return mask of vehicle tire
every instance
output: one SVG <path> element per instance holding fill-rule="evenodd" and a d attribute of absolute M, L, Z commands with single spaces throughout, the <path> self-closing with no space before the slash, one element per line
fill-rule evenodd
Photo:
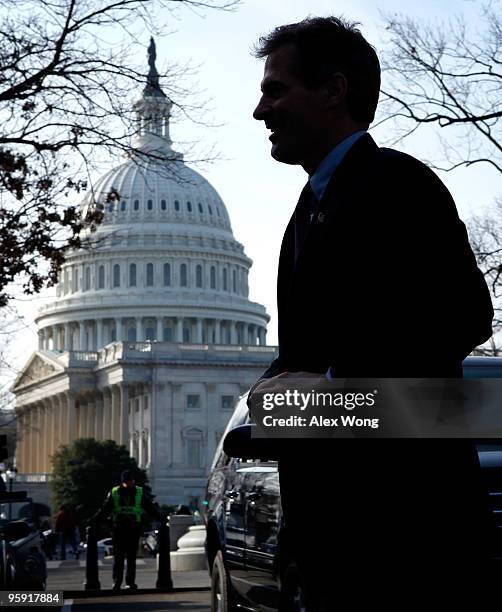
<path fill-rule="evenodd" d="M 218 551 L 213 562 L 211 577 L 211 612 L 235 612 L 237 609 L 233 601 L 232 590 L 227 571 L 225 567 L 222 552 Z"/>
<path fill-rule="evenodd" d="M 8 553 L 6 557 L 5 570 L 5 579 L 6 587 L 13 589 L 17 586 L 16 581 L 16 566 L 14 558 Z"/>
<path fill-rule="evenodd" d="M 283 576 L 280 600 L 280 611 L 289 612 L 307 612 L 304 584 L 302 578 L 301 574 L 296 563 L 292 561 L 288 566 Z"/>

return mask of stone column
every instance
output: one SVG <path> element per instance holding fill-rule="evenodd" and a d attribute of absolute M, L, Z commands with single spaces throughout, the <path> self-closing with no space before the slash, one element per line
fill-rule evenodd
<path fill-rule="evenodd" d="M 35 473 L 37 469 L 37 441 L 38 433 L 37 428 L 37 404 L 30 405 L 30 418 L 29 447 L 29 454 L 30 458 L 29 463 L 29 473 Z"/>
<path fill-rule="evenodd" d="M 77 423 L 76 424 L 76 438 L 80 438 L 85 437 L 85 406 L 83 398 L 80 398 L 78 402 L 78 408 L 76 408 Z"/>
<path fill-rule="evenodd" d="M 259 338 L 259 342 L 260 346 L 264 346 L 266 343 L 266 332 L 265 328 L 261 327 L 260 327 L 258 331 Z"/>
<path fill-rule="evenodd" d="M 58 451 L 61 444 L 62 444 L 61 435 L 61 423 L 62 419 L 61 408 L 61 397 L 62 396 L 58 395 L 53 398 L 53 454 Z"/>
<path fill-rule="evenodd" d="M 26 455 L 27 451 L 27 431 L 28 417 L 27 408 L 25 405 L 23 408 L 19 407 L 17 413 L 17 434 L 16 457 L 17 468 L 22 473 L 27 473 L 27 459 Z"/>
<path fill-rule="evenodd" d="M 48 412 L 47 400 L 43 400 L 40 404 L 40 461 L 39 466 L 41 474 L 47 472 L 48 439 L 48 428 L 47 424 Z"/>
<path fill-rule="evenodd" d="M 139 396 L 139 417 L 138 430 L 139 434 L 138 441 L 138 464 L 143 468 L 145 464 L 145 458 L 143 444 L 144 415 L 144 396 L 143 394 Z"/>
<path fill-rule="evenodd" d="M 59 350 L 63 349 L 62 334 L 62 330 L 61 326 L 57 325 L 55 326 L 54 327 L 54 350 Z"/>
<path fill-rule="evenodd" d="M 102 439 L 107 440 L 112 439 L 111 420 L 111 396 L 109 387 L 103 390 L 103 416 L 102 423 L 103 427 L 102 434 Z"/>
<path fill-rule="evenodd" d="M 66 351 L 70 351 L 71 350 L 70 337 L 70 325 L 68 322 L 64 324 L 64 343 L 62 348 Z"/>
<path fill-rule="evenodd" d="M 215 344 L 220 344 L 221 342 L 221 320 L 215 320 Z"/>
<path fill-rule="evenodd" d="M 249 343 L 249 341 L 248 324 L 244 322 L 243 324 L 242 322 L 242 344 L 244 345 L 248 345 Z"/>
<path fill-rule="evenodd" d="M 136 338 L 138 342 L 140 342 L 144 341 L 143 325 L 142 318 L 143 317 L 137 317 L 135 318 L 136 330 Z"/>
<path fill-rule="evenodd" d="M 94 438 L 95 428 L 96 415 L 95 404 L 95 396 L 89 396 L 87 403 L 87 418 L 86 437 L 90 438 Z"/>
<path fill-rule="evenodd" d="M 40 459 L 38 453 L 40 446 L 39 442 L 40 438 L 40 434 L 38 422 L 38 405 L 39 404 L 35 403 L 31 411 L 31 467 L 30 472 L 35 474 L 40 471 L 39 465 L 40 463 Z"/>
<path fill-rule="evenodd" d="M 21 459 L 22 457 L 21 473 L 28 473 L 32 470 L 30 465 L 31 457 L 31 440 L 30 436 L 31 430 L 31 406 L 24 406 L 22 409 L 22 418 L 18 427 L 22 445 L 22 452 Z"/>
<path fill-rule="evenodd" d="M 202 343 L 202 319 L 197 317 L 196 322 L 196 326 L 195 343 L 200 344 Z"/>
<path fill-rule="evenodd" d="M 44 350 L 45 335 L 43 329 L 39 329 L 38 332 L 38 349 L 40 350 Z"/>
<path fill-rule="evenodd" d="M 47 442 L 47 453 L 46 472 L 52 472 L 52 468 L 51 461 L 50 457 L 54 454 L 55 448 L 55 426 L 56 422 L 55 417 L 55 399 L 56 398 L 52 397 L 47 400 L 46 410 Z"/>
<path fill-rule="evenodd" d="M 179 343 L 183 342 L 183 318 L 179 317 L 177 318 L 176 327 L 176 335 L 175 342 Z"/>
<path fill-rule="evenodd" d="M 112 386 L 110 390 L 111 396 L 111 438 L 118 443 L 120 443 L 119 425 L 120 419 L 120 401 L 119 392 L 116 386 Z"/>
<path fill-rule="evenodd" d="M 76 399 L 74 394 L 66 391 L 66 407 L 65 430 L 65 444 L 71 444 L 77 437 L 77 422 Z"/>
<path fill-rule="evenodd" d="M 83 321 L 78 322 L 79 328 L 79 343 L 78 350 L 80 351 L 84 351 L 85 349 L 85 325 Z"/>
<path fill-rule="evenodd" d="M 123 341 L 123 325 L 122 318 L 117 318 L 115 319 L 116 329 L 116 341 Z"/>
<path fill-rule="evenodd" d="M 94 406 L 95 408 L 94 413 L 95 417 L 94 426 L 94 438 L 97 440 L 104 440 L 103 433 L 104 425 L 103 427 L 104 415 L 104 405 L 103 396 L 98 393 L 95 397 Z"/>
<path fill-rule="evenodd" d="M 96 345 L 95 350 L 99 350 L 104 346 L 103 337 L 103 320 L 101 319 L 97 319 L 96 322 Z"/>
<path fill-rule="evenodd" d="M 230 344 L 235 345 L 233 344 L 237 344 L 237 340 L 236 325 L 235 321 L 230 321 Z"/>
<path fill-rule="evenodd" d="M 125 383 L 121 383 L 120 386 L 120 444 L 123 444 L 127 446 L 129 438 L 129 388 Z"/>
<path fill-rule="evenodd" d="M 156 335 L 156 339 L 159 343 L 163 341 L 163 317 L 157 317 L 156 322 L 157 330 Z"/>

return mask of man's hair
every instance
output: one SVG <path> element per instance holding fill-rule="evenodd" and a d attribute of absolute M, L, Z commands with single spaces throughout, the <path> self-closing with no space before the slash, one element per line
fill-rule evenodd
<path fill-rule="evenodd" d="M 299 75 L 307 88 L 313 89 L 322 85 L 335 71 L 344 74 L 347 80 L 347 107 L 350 117 L 355 121 L 369 123 L 373 121 L 378 100 L 380 85 L 380 64 L 375 50 L 366 40 L 356 26 L 361 24 L 354 22 L 350 22 L 342 18 L 332 16 L 307 18 L 297 23 L 279 26 L 267 35 L 260 37 L 252 55 L 260 59 L 266 57 L 279 48 L 288 44 L 294 44 L 299 58 Z"/>
<path fill-rule="evenodd" d="M 126 469 L 122 472 L 121 477 L 121 482 L 126 482 L 134 480 L 134 475 L 133 470 L 130 469 Z"/>

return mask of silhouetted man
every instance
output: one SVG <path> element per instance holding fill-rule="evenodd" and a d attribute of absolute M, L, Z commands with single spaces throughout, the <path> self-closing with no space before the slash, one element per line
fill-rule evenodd
<path fill-rule="evenodd" d="M 285 232 L 280 253 L 278 284 L 279 354 L 256 387 L 262 391 L 274 383 L 273 377 L 331 376 L 336 377 L 462 377 L 462 359 L 490 337 L 493 311 L 486 283 L 477 265 L 451 195 L 436 175 L 422 163 L 407 154 L 377 146 L 367 131 L 376 111 L 380 82 L 378 55 L 352 23 L 332 17 L 311 19 L 277 28 L 258 42 L 255 56 L 266 58 L 261 97 L 253 115 L 270 129 L 271 157 L 283 163 L 301 165 L 309 177 Z M 398 587 L 408 588 L 408 595 L 457 592 L 470 585 L 474 571 L 487 559 L 485 534 L 487 515 L 485 495 L 480 486 L 477 452 L 471 440 L 377 439 L 340 439 L 336 440 L 292 440 L 279 461 L 281 495 L 287 530 L 294 535 L 294 549 L 307 586 L 311 610 L 331 610 L 340 591 L 357 598 L 375 580 L 374 601 L 390 602 Z M 323 500 L 323 512 L 317 517 L 304 513 L 313 497 Z"/>

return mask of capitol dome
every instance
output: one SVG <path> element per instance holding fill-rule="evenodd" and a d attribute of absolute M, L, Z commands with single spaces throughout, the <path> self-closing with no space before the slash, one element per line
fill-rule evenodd
<path fill-rule="evenodd" d="M 169 121 L 172 104 L 160 87 L 155 64 L 155 48 L 152 40 L 149 55 L 150 71 L 143 95 L 134 105 L 139 127 L 136 145 L 149 158 L 129 159 L 102 176 L 81 204 L 84 213 L 92 202 L 102 207 L 104 218 L 94 235 L 94 247 L 70 251 L 60 273 L 55 301 L 41 309 L 37 318 L 40 349 L 68 351 L 98 351 L 108 343 L 116 341 L 155 341 L 200 344 L 265 345 L 268 316 L 263 306 L 248 300 L 248 276 L 252 261 L 246 256 L 243 246 L 234 238 L 228 212 L 221 198 L 212 185 L 197 172 L 185 164 L 181 154 L 173 150 L 169 132 Z"/>

